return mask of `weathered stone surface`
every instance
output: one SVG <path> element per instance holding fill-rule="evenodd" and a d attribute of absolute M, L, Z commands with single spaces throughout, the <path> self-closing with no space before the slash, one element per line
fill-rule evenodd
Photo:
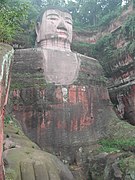
<path fill-rule="evenodd" d="M 121 27 L 112 32 L 112 33 L 108 36 L 113 37 L 111 41 L 105 48 L 103 51 L 107 48 L 111 47 L 112 54 L 114 54 L 114 55 L 111 60 L 105 63 L 103 63 L 104 68 L 108 77 L 109 77 L 109 92 L 111 100 L 114 104 L 114 108 L 119 118 L 120 118 L 129 122 L 130 124 L 135 125 L 135 73 L 135 55 L 134 36 L 134 32 L 133 30 L 131 35 L 129 26 L 130 27 L 134 25 L 133 21 L 135 20 L 135 16 L 134 12 L 132 11 L 131 11 L 133 14 L 128 17 L 125 22 L 124 17 L 128 15 L 129 14 L 125 12 L 121 18 Z M 108 59 L 106 55 L 109 51 L 109 50 L 101 57 L 104 59 L 103 61 Z M 127 31 L 127 35 L 125 37 L 125 31 Z M 108 45 L 112 43 L 112 47 Z M 124 19 L 125 23 L 122 23 Z"/>
<path fill-rule="evenodd" d="M 110 80 L 109 90 L 111 101 L 113 102 L 114 106 L 114 108 L 118 116 L 122 119 L 126 119 L 130 124 L 134 125 L 135 123 L 135 81 L 135 71 L 134 56 L 129 54 L 128 53 L 122 58 L 117 61 L 118 62 L 113 63 L 113 62 L 111 63 Z M 123 46 L 126 46 L 126 41 L 125 41 Z M 122 47 L 117 47 L 120 48 Z"/>
<path fill-rule="evenodd" d="M 104 154 L 98 154 L 100 155 L 93 156 L 89 163 L 89 172 L 88 178 L 91 180 L 133 180 L 135 176 L 135 172 L 134 168 L 133 168 L 135 164 L 134 155 L 130 153 L 126 153 L 122 152 L 123 153 L 109 153 L 104 156 L 102 155 Z"/>
<path fill-rule="evenodd" d="M 37 162 L 34 164 L 35 176 L 36 180 L 39 176 L 41 180 L 45 180 L 43 179 L 48 180 L 49 179 L 49 175 L 48 174 L 47 169 L 43 163 L 44 162 Z"/>
<path fill-rule="evenodd" d="M 55 180 L 72 180 L 74 179 L 71 173 L 68 169 L 66 165 L 65 165 L 56 157 L 46 152 L 41 151 L 38 147 L 37 145 L 32 142 L 24 135 L 20 129 L 14 127 L 14 125 L 7 125 L 7 127 L 5 127 L 5 145 L 7 140 L 7 139 L 11 138 L 10 139 L 15 145 L 14 147 L 10 147 L 3 152 L 3 155 L 5 164 L 6 176 L 6 180 Z M 15 133 L 18 132 L 17 134 Z M 8 138 L 7 137 L 8 134 Z"/>
<path fill-rule="evenodd" d="M 130 124 L 135 125 L 135 102 L 134 104 L 135 100 L 135 84 L 134 80 L 133 81 L 131 77 L 129 77 L 129 81 L 124 84 L 126 85 L 119 84 L 119 87 L 115 88 L 116 87 L 112 87 L 110 90 L 110 95 L 111 99 L 114 104 L 114 108 L 118 116 L 122 119 L 126 119 Z M 134 77 L 132 78 L 134 79 Z M 133 68 L 134 70 L 134 67 Z M 127 72 L 128 74 L 128 71 Z"/>
<path fill-rule="evenodd" d="M 134 180 L 135 178 L 135 168 L 134 170 L 135 164 L 135 156 L 133 155 L 131 156 L 126 158 L 122 161 L 121 165 L 121 169 L 123 172 L 125 176 L 125 180 L 129 180 L 127 179 L 131 180 Z"/>
<path fill-rule="evenodd" d="M 77 79 L 71 85 L 55 85 L 52 83 L 48 83 L 45 81 L 43 61 L 42 53 L 40 49 L 25 49 L 23 50 L 17 50 L 15 54 L 15 61 L 13 67 L 12 86 L 11 84 L 12 91 L 11 91 L 13 106 L 13 112 L 16 118 L 20 123 L 25 133 L 35 142 L 41 146 L 39 147 L 45 148 L 52 152 L 54 151 L 58 154 L 67 154 L 73 161 L 77 156 L 76 152 L 81 147 L 85 148 L 98 139 L 107 135 L 106 131 L 108 125 L 108 121 L 111 120 L 113 114 L 107 90 L 105 84 L 105 80 L 102 69 L 97 60 L 76 53 L 77 60 L 80 62 L 80 66 Z"/>
<path fill-rule="evenodd" d="M 135 127 L 130 124 L 126 122 L 121 121 L 114 117 L 114 120 L 109 121 L 108 132 L 108 140 L 107 142 L 105 138 L 104 140 L 107 143 L 98 147 L 97 146 L 98 151 L 93 151 L 87 156 L 88 160 L 88 164 L 87 167 L 89 167 L 89 175 L 90 179 L 95 180 L 111 180 L 115 179 L 122 180 L 128 179 L 132 180 L 132 177 L 134 177 L 134 172 L 133 167 L 135 162 L 134 159 L 134 147 L 135 149 L 134 143 L 129 143 L 134 140 L 135 134 Z M 116 143 L 113 143 L 114 147 L 110 145 L 113 141 Z M 102 154 L 101 151 L 101 147 L 103 147 L 102 150 Z M 112 149 L 109 148 L 112 147 Z M 120 143 L 123 142 L 122 144 Z M 128 146 L 127 144 L 128 141 Z"/>
<path fill-rule="evenodd" d="M 21 162 L 20 165 L 21 179 L 30 180 L 35 180 L 35 176 L 32 161 L 31 163 L 28 159 L 28 161 Z"/>
<path fill-rule="evenodd" d="M 10 82 L 10 73 L 11 63 L 13 56 L 13 51 L 12 47 L 6 44 L 0 43 L 0 180 L 3 180 L 3 166 L 2 159 L 3 143 L 3 125 L 4 121 L 5 107 L 7 103 L 8 94 L 9 90 Z"/>

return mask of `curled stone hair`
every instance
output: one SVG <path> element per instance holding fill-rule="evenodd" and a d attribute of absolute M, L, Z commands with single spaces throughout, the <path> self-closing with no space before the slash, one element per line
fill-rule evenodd
<path fill-rule="evenodd" d="M 58 6 L 48 6 L 44 8 L 39 16 L 38 15 L 37 22 L 41 22 L 42 20 L 43 14 L 46 12 L 44 11 L 51 10 L 56 10 L 54 9 L 59 10 L 63 12 L 66 12 L 70 14 L 69 10 L 65 8 Z"/>

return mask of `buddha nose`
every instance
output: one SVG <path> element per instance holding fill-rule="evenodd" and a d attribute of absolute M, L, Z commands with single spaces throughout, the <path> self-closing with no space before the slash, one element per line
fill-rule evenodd
<path fill-rule="evenodd" d="M 67 31 L 67 29 L 63 21 L 61 21 L 58 26 L 57 29 L 59 29 Z"/>

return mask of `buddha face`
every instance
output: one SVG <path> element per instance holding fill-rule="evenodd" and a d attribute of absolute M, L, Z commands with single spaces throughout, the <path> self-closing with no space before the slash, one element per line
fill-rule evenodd
<path fill-rule="evenodd" d="M 66 12 L 61 11 L 56 9 L 50 9 L 46 11 L 45 11 L 42 17 L 42 21 L 37 23 L 36 31 L 37 35 L 37 41 L 38 43 L 42 41 L 50 39 L 59 38 L 61 40 L 67 41 L 67 42 L 71 43 L 72 39 L 72 18 L 70 14 Z"/>

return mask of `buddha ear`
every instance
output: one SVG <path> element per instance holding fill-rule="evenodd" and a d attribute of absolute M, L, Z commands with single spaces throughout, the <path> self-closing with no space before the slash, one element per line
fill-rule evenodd
<path fill-rule="evenodd" d="M 35 29 L 37 36 L 37 42 L 39 42 L 40 32 L 40 22 L 37 22 Z"/>

